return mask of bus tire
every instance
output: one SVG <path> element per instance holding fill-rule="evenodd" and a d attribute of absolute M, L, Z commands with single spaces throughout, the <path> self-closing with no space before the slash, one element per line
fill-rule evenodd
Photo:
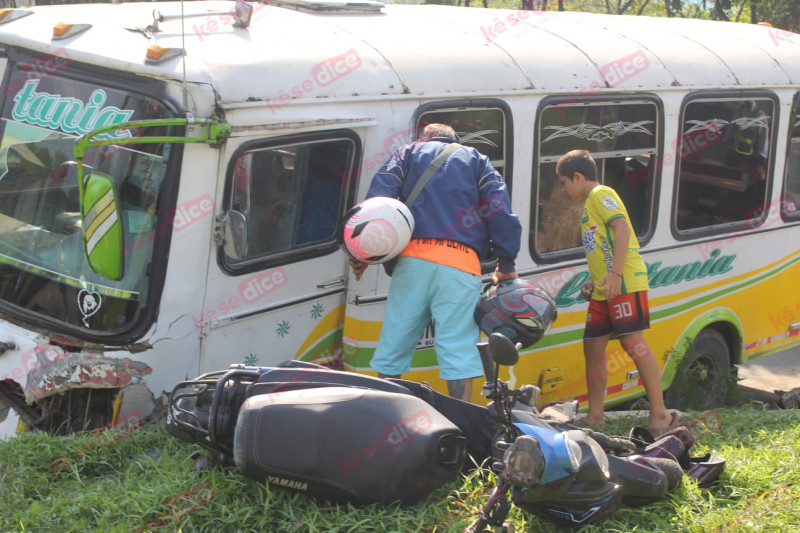
<path fill-rule="evenodd" d="M 703 411 L 723 405 L 728 392 L 730 374 L 730 351 L 724 338 L 718 331 L 711 329 L 704 329 L 697 336 L 681 362 L 672 383 L 665 393 L 665 402 L 669 408 L 683 410 L 691 409 Z"/>

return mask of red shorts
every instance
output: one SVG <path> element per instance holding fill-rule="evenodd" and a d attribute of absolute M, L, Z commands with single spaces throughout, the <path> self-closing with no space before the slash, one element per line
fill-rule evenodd
<path fill-rule="evenodd" d="M 589 306 L 584 334 L 584 338 L 600 338 L 613 334 L 619 336 L 649 329 L 649 309 L 647 291 L 640 291 L 618 296 L 610 301 L 591 300 Z"/>

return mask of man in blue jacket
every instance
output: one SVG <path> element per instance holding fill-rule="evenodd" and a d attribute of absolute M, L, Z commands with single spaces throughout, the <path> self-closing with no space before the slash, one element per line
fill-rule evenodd
<path fill-rule="evenodd" d="M 520 248 L 521 224 L 512 212 L 507 188 L 502 177 L 492 166 L 488 158 L 473 148 L 463 146 L 456 150 L 432 177 L 410 208 L 415 220 L 415 227 L 410 243 L 402 252 L 393 272 L 384 322 L 371 366 L 382 377 L 398 378 L 409 370 L 416 345 L 431 317 L 435 322 L 435 346 L 442 379 L 447 380 L 449 396 L 469 401 L 472 394 L 472 379 L 482 375 L 483 370 L 475 344 L 479 341 L 479 330 L 473 318 L 473 311 L 480 297 L 481 279 L 479 253 L 488 242 L 499 263 L 493 277 L 493 283 L 516 278 L 514 263 Z M 418 141 L 401 148 L 376 172 L 366 197 L 391 197 L 404 201 L 436 156 L 457 139 L 453 128 L 443 124 L 428 124 Z M 350 260 L 357 281 L 368 265 Z"/>

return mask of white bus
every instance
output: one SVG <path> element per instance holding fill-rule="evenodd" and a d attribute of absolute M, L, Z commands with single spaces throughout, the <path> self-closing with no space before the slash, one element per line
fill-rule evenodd
<path fill-rule="evenodd" d="M 733 364 L 797 343 L 800 326 L 800 104 L 800 36 L 762 26 L 694 20 L 383 4 L 371 1 L 278 0 L 270 4 L 211 2 L 62 5 L 0 10 L 0 72 L 2 76 L 0 136 L 0 417 L 50 431 L 89 427 L 134 414 L 144 416 L 181 380 L 236 363 L 265 366 L 296 358 L 367 373 L 381 327 L 390 277 L 374 266 L 356 283 L 336 239 L 344 212 L 362 198 L 376 169 L 425 122 L 450 122 L 464 142 L 487 154 L 509 184 L 513 208 L 526 229 L 516 267 L 521 276 L 539 283 L 556 297 L 560 316 L 546 339 L 522 354 L 515 378 L 542 387 L 541 403 L 586 397 L 581 337 L 587 305 L 578 295 L 587 270 L 579 238 L 579 210 L 558 189 L 553 170 L 558 157 L 572 148 L 587 148 L 597 157 L 601 181 L 617 189 L 627 206 L 649 270 L 652 329 L 645 335 L 659 358 L 668 401 L 682 406 L 696 392 L 700 406 L 720 401 Z M 609 405 L 644 396 L 635 368 L 616 343 L 608 345 Z M 420 341 L 409 378 L 447 390 L 437 376 L 433 323 Z"/>

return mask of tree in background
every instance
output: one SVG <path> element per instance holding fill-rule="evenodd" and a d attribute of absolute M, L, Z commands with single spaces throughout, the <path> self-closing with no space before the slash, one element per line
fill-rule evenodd
<path fill-rule="evenodd" d="M 664 0 L 664 5 L 667 17 L 696 18 L 706 18 L 701 16 L 707 9 L 704 7 L 705 1 L 701 2 L 689 2 L 688 5 L 684 5 L 684 0 Z"/>
<path fill-rule="evenodd" d="M 663 0 L 558 0 L 557 5 L 558 11 L 578 11 L 611 14 L 642 15 L 665 16 L 665 12 L 662 3 Z M 556 10 L 556 1 L 548 0 L 548 9 Z M 494 0 L 501 3 L 504 0 Z"/>
<path fill-rule="evenodd" d="M 708 17 L 714 20 L 757 23 L 762 21 L 771 23 L 773 26 L 796 31 L 800 28 L 800 4 L 795 0 L 702 0 L 698 2 L 694 0 L 664 0 L 667 16 L 686 16 L 694 18 L 706 18 L 697 11 L 705 12 Z"/>
<path fill-rule="evenodd" d="M 800 4 L 794 0 L 762 0 L 753 2 L 756 6 L 756 22 L 767 22 L 778 28 L 788 30 L 795 32 L 800 32 Z"/>
<path fill-rule="evenodd" d="M 383 0 L 395 3 L 413 3 L 477 6 L 496 8 L 515 9 L 574 11 L 582 11 L 599 13 L 697 18 L 743 22 L 768 22 L 777 28 L 800 32 L 800 1 L 796 0 Z M 0 7 L 7 6 L 83 3 L 108 3 L 112 0 L 0 0 Z M 247 0 L 264 2 L 269 0 Z"/>
<path fill-rule="evenodd" d="M 692 18 L 700 18 L 724 21 L 728 21 L 749 22 L 751 11 L 747 8 L 753 0 L 718 0 L 714 1 L 704 0 L 664 0 L 665 15 L 669 17 Z"/>
<path fill-rule="evenodd" d="M 625 14 L 709 19 L 742 22 L 768 22 L 779 28 L 800 31 L 800 2 L 796 0 L 559 0 L 559 10 L 578 11 L 612 14 Z M 490 0 L 498 8 L 504 0 Z"/>
<path fill-rule="evenodd" d="M 612 0 L 605 0 L 606 14 L 616 14 L 620 15 L 628 13 L 630 9 L 630 14 L 642 15 L 650 0 L 616 0 L 616 3 Z"/>
<path fill-rule="evenodd" d="M 384 0 L 396 3 L 416 3 L 453 5 L 469 7 L 473 5 L 480 5 L 484 7 L 514 9 L 573 11 L 584 11 L 597 13 L 660 16 L 688 18 L 699 18 L 743 22 L 768 22 L 777 28 L 800 32 L 800 2 L 796 0 L 462 0 L 432 0 Z M 107 3 L 111 0 L 0 0 L 0 6 L 7 4 L 10 8 L 20 4 L 33 5 L 83 3 Z"/>
<path fill-rule="evenodd" d="M 731 0 L 715 0 L 713 4 L 713 8 L 712 12 L 714 20 L 720 20 L 727 21 L 731 20 L 729 17 L 728 13 L 732 8 L 732 4 Z"/>

